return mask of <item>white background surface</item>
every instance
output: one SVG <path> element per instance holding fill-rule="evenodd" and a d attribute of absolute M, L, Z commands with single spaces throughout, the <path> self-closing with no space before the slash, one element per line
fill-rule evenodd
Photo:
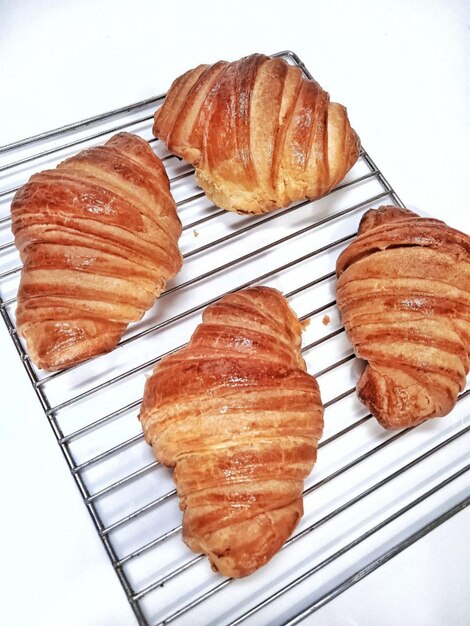
<path fill-rule="evenodd" d="M 231 60 L 254 51 L 269 53 L 288 48 L 295 50 L 332 98 L 347 105 L 352 123 L 371 155 L 408 206 L 445 219 L 450 225 L 469 231 L 470 81 L 470 6 L 468 2 L 261 2 L 124 2 L 48 0 L 4 0 L 0 5 L 0 145 L 166 91 L 173 78 L 194 65 L 223 58 Z M 126 625 L 135 623 L 132 613 L 28 381 L 7 333 L 0 327 L 1 382 L 0 469 L 2 500 L 1 534 L 2 550 L 0 624 Z M 467 624 L 470 618 L 468 549 L 470 544 L 470 511 L 466 510 L 351 589 L 315 615 L 310 622 L 324 624 Z"/>

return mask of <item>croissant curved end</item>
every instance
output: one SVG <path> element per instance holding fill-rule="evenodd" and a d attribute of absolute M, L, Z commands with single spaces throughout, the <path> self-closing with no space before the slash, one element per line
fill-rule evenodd
<path fill-rule="evenodd" d="M 385 374 L 368 365 L 357 384 L 357 394 L 360 399 L 384 428 L 391 429 L 400 429 L 417 425 L 428 419 L 446 415 L 453 407 L 452 399 L 447 396 L 436 398 L 422 385 L 415 380 L 408 381 L 408 385 L 401 385 Z"/>
<path fill-rule="evenodd" d="M 265 513 L 244 522 L 222 529 L 202 538 L 191 539 L 183 534 L 183 538 L 188 547 L 197 553 L 205 553 L 208 557 L 213 571 L 218 572 L 224 576 L 232 578 L 241 578 L 249 575 L 265 565 L 279 550 L 295 529 L 303 514 L 303 503 L 301 497 L 288 506 Z M 246 541 L 246 537 L 252 537 L 252 541 Z"/>

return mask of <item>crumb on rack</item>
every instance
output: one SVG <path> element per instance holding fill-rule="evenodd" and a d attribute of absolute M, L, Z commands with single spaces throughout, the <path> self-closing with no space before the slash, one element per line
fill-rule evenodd
<path fill-rule="evenodd" d="M 325 326 L 329 324 L 331 320 L 329 316 L 328 315 L 324 315 L 322 319 L 322 322 Z"/>
<path fill-rule="evenodd" d="M 310 319 L 308 318 L 300 322 L 301 330 L 304 331 L 308 327 L 310 323 Z"/>
<path fill-rule="evenodd" d="M 198 237 L 199 235 L 198 230 L 197 232 L 194 228 L 193 230 L 193 233 L 194 237 Z"/>

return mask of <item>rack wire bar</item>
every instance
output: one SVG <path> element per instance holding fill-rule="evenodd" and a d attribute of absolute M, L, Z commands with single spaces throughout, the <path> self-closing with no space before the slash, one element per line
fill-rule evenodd
<path fill-rule="evenodd" d="M 176 495 L 176 489 L 171 490 L 142 507 L 137 509 L 130 514 L 120 519 L 113 524 L 103 530 L 103 533 L 108 533 L 136 518 L 170 498 Z M 305 491 L 303 495 L 307 495 L 316 488 L 335 478 L 374 453 L 380 450 L 388 444 L 386 442 L 375 449 L 362 456 L 323 480 L 323 483 L 317 483 Z M 370 413 L 350 426 L 339 432 L 335 436 L 323 441 L 319 443 L 319 448 L 347 433 L 361 425 L 367 420 L 371 418 Z M 327 406 L 331 406 L 354 392 L 354 388 L 334 398 Z M 325 403 L 325 408 L 328 408 Z"/>
<path fill-rule="evenodd" d="M 284 623 L 283 626 L 294 626 L 302 621 L 346 590 L 367 576 L 379 567 L 387 562 L 417 541 L 425 536 L 430 532 L 434 530 L 470 505 L 470 496 L 467 496 L 460 502 L 434 519 L 404 540 L 398 543 L 392 548 L 348 578 L 342 583 L 313 603 L 306 609 Z M 442 482 L 438 487 L 439 489 L 444 487 L 468 470 L 470 466 L 466 466 L 465 468 L 450 478 Z M 399 511 L 393 519 L 386 520 L 381 527 L 392 521 L 410 509 L 405 507 Z M 421 502 L 423 498 L 419 498 L 413 504 L 413 506 Z M 427 493 L 425 497 L 434 493 L 438 490 L 436 489 Z M 379 528 L 372 529 L 375 533 Z"/>
<path fill-rule="evenodd" d="M 83 469 L 119 452 L 123 449 L 139 441 L 143 438 L 143 433 L 140 433 L 126 440 L 102 453 L 93 457 L 77 466 L 74 471 L 74 473 Z M 300 321 L 329 308 L 335 304 L 337 300 L 334 300 L 306 314 L 299 319 Z M 323 341 L 327 340 L 330 336 L 302 348 L 303 353 L 304 352 Z M 354 392 L 354 388 L 353 388 L 342 394 L 341 395 L 341 399 Z M 339 365 L 351 359 L 353 356 L 349 356 L 337 363 Z M 131 406 L 130 408 L 136 408 L 139 404 L 139 400 L 136 400 Z M 74 433 L 66 438 L 69 441 L 78 434 Z M 338 331 L 335 331 L 335 334 L 339 334 L 345 329 L 343 328 Z M 130 407 L 123 407 L 123 409 L 127 409 Z M 287 293 L 286 295 L 287 299 L 289 296 Z M 321 371 L 317 376 L 321 375 Z"/>
<path fill-rule="evenodd" d="M 284 238 L 283 240 L 274 242 L 260 249 L 252 251 L 248 254 L 202 275 L 198 277 L 169 289 L 164 292 L 161 297 L 199 281 L 215 273 L 223 270 L 237 263 L 245 261 L 253 256 L 271 248 L 284 242 Z M 236 232 L 232 236 L 243 234 L 265 222 L 281 217 L 308 204 L 308 200 L 297 204 L 281 211 L 278 211 L 262 221 L 248 226 Z M 371 172 L 341 185 L 330 191 L 328 195 L 356 184 L 367 180 L 378 175 L 378 171 L 374 168 Z M 223 209 L 184 226 L 183 231 L 216 218 L 226 213 Z M 7 272 L 2 275 L 0 273 L 0 278 L 15 274 L 21 271 L 22 266 L 20 265 Z M 0 251 L 13 248 L 15 242 L 12 240 L 4 244 L 0 245 Z M 212 243 L 204 249 L 206 250 L 215 245 L 223 243 L 230 238 L 227 237 Z M 4 307 L 13 303 L 17 298 L 13 298 L 5 302 L 0 305 Z M 193 173 L 194 169 L 190 172 L 169 180 L 174 181 L 187 176 L 189 173 Z M 185 256 L 184 258 L 191 256 L 204 250 L 198 249 Z M 327 222 L 319 222 L 314 226 L 320 226 Z M 299 232 L 291 236 L 296 236 L 303 233 Z M 193 197 L 201 197 L 200 193 Z M 353 211 L 359 207 L 353 207 Z M 386 193 L 383 197 L 390 194 Z"/>
<path fill-rule="evenodd" d="M 167 356 L 184 346 L 182 345 L 177 348 L 126 371 L 126 372 L 88 390 L 50 409 L 51 413 L 58 411 L 79 401 L 105 388 L 155 364 L 165 356 Z M 355 234 L 347 236 L 296 260 L 244 283 L 233 290 L 233 291 L 251 286 L 264 280 L 273 274 L 288 268 L 305 260 L 323 252 L 339 244 L 351 239 Z M 202 310 L 219 299 L 224 294 L 220 294 L 206 302 L 181 313 L 152 327 L 150 332 L 164 328 L 175 322 L 183 319 L 194 313 Z M 321 282 L 327 278 L 321 277 L 317 282 Z M 44 382 L 40 381 L 37 386 L 41 386 Z M 45 381 L 51 380 L 52 376 Z M 135 337 L 131 337 L 128 342 Z M 144 335 L 140 334 L 138 338 Z M 330 274 L 324 276 L 330 276 Z"/>
<path fill-rule="evenodd" d="M 462 469 L 440 483 L 415 500 L 332 555 L 309 570 L 281 589 L 266 598 L 255 607 L 227 625 L 228 626 L 237 626 L 251 616 L 330 563 L 380 530 L 423 501 L 461 476 L 470 469 L 470 463 Z M 336 587 L 304 611 L 284 624 L 296 624 L 357 582 L 404 549 L 470 504 L 470 495 L 454 507 L 438 517 L 407 539 L 403 541 Z M 172 622 L 186 613 L 199 603 L 209 598 L 216 592 L 232 583 L 235 579 L 227 579 L 181 609 L 170 615 L 155 626 L 163 626 Z M 286 542 L 282 548 L 283 550 L 301 535 L 295 535 Z M 338 514 L 342 511 L 338 509 L 334 514 Z"/>
<path fill-rule="evenodd" d="M 162 94 L 144 99 L 136 103 L 117 108 L 108 112 L 94 116 L 47 131 L 35 135 L 0 147 L 0 155 L 12 150 L 16 149 L 48 139 L 52 138 L 82 129 L 85 127 L 101 123 L 110 118 L 115 117 L 152 105 L 156 105 L 165 98 L 166 94 Z M 288 50 L 274 53 L 270 56 L 275 57 L 288 57 L 293 59 L 300 67 L 306 68 L 294 52 Z M 95 138 L 99 135 L 94 135 L 89 138 Z"/>
<path fill-rule="evenodd" d="M 74 477 L 78 488 L 87 507 L 98 533 L 100 533 L 102 523 L 96 510 L 91 503 L 87 503 L 88 491 L 79 473 L 72 473 L 76 465 L 67 444 L 62 444 L 60 447 L 68 466 Z M 25 355 L 24 348 L 13 331 L 14 327 L 8 314 L 4 309 L 0 309 L 1 314 L 31 382 L 35 382 L 35 376 L 28 362 L 23 358 Z M 141 624 L 147 624 L 147 621 L 138 605 L 131 600 L 133 591 L 131 586 L 122 571 L 118 571 L 117 574 L 120 582 L 130 602 L 135 614 L 137 621 Z M 105 535 L 101 535 L 104 547 L 112 563 L 117 562 L 117 556 L 111 543 Z M 47 417 L 50 407 L 47 398 L 43 392 L 33 385 L 41 405 Z M 63 438 L 61 429 L 56 419 L 49 417 L 49 421 L 58 442 Z"/>
<path fill-rule="evenodd" d="M 356 234 L 358 218 L 364 210 L 383 201 L 403 207 L 403 203 L 368 153 L 362 147 L 359 160 L 348 178 L 317 203 L 303 201 L 268 215 L 228 222 L 226 212 L 213 206 L 204 209 L 200 202 L 205 195 L 193 184 L 193 168 L 163 150 L 155 138 L 146 140 L 163 155 L 172 186 L 178 191 L 177 207 L 183 208 L 184 257 L 195 271 L 174 281 L 160 297 L 157 307 L 181 300 L 181 310 L 145 321 L 119 341 L 118 349 L 62 371 L 40 375 L 30 360 L 14 324 L 15 289 L 21 266 L 13 266 L 14 241 L 6 237 L 11 215 L 0 213 L 0 259 L 9 258 L 0 271 L 0 313 L 124 591 L 140 625 L 179 623 L 187 618 L 197 623 L 210 600 L 229 605 L 233 594 L 239 599 L 230 617 L 219 616 L 212 605 L 205 623 L 237 625 L 247 621 L 257 624 L 280 624 L 280 616 L 271 609 L 280 597 L 294 597 L 286 624 L 295 625 L 470 504 L 469 494 L 457 503 L 447 493 L 470 468 L 461 462 L 461 447 L 470 444 L 470 389 L 460 394 L 453 423 L 451 415 L 430 431 L 417 427 L 385 434 L 355 398 L 358 364 L 336 311 L 334 262 L 337 255 Z M 316 467 L 306 483 L 303 495 L 309 514 L 260 577 L 254 577 L 253 591 L 208 572 L 205 556 L 182 552 L 181 523 L 174 485 L 167 470 L 155 460 L 136 421 L 145 377 L 156 363 L 185 345 L 203 309 L 226 293 L 257 284 L 268 284 L 280 289 L 306 325 L 302 353 L 310 372 L 318 378 L 325 407 L 325 430 Z M 154 110 L 163 99 L 161 95 L 0 147 L 2 160 L 0 199 L 10 197 L 46 157 L 60 160 L 79 144 L 96 145 L 103 137 L 124 129 L 149 137 Z M 337 519 L 390 489 L 405 476 L 416 489 L 415 497 L 398 499 L 396 508 L 385 515 L 376 509 L 371 523 L 346 541 L 335 539 Z M 381 535 L 417 506 L 440 497 L 439 513 L 398 537 L 391 549 L 388 543 L 380 554 L 368 548 L 370 538 Z M 298 597 L 303 583 L 354 550 L 363 550 L 359 568 L 352 576 L 346 571 L 336 577 L 323 595 Z M 308 538 L 331 529 L 331 550 L 306 568 L 301 558 L 310 548 Z M 419 474 L 430 458 L 439 460 L 439 481 L 423 492 Z M 312 77 L 295 52 L 286 51 L 272 55 L 282 57 Z M 286 578 L 278 568 L 285 553 L 296 567 Z M 329 209 L 323 214 L 304 220 L 322 201 Z M 198 247 L 191 237 L 196 226 L 206 234 Z M 194 586 L 200 574 L 203 587 Z M 0 212 L 9 210 L 4 200 Z"/>
<path fill-rule="evenodd" d="M 16 193 L 22 185 L 18 185 L 14 187 L 0 192 L 0 199 L 9 195 Z M 178 158 L 170 154 L 165 156 L 159 157 L 162 162 L 166 161 L 170 158 Z M 9 215 L 1 219 L 0 223 L 3 223 L 11 221 L 11 216 Z M 189 175 L 195 170 L 192 170 L 186 174 Z M 151 139 L 148 143 L 152 143 Z"/>
<path fill-rule="evenodd" d="M 232 239 L 252 230 L 259 227 L 260 225 L 278 218 L 290 212 L 309 204 L 309 201 L 304 201 L 282 211 L 273 213 L 263 220 L 256 222 L 198 248 L 194 249 L 182 256 L 184 260 L 202 252 L 205 252 L 218 245 L 226 243 Z M 271 244 L 264 249 L 256 250 L 249 255 L 251 256 L 274 246 L 306 233 L 315 228 L 356 210 L 362 206 L 383 199 L 391 194 L 388 190 L 369 198 L 356 206 L 350 207 L 338 213 L 333 216 L 329 216 L 281 239 Z M 19 266 L 0 274 L 0 279 L 20 272 L 23 266 Z M 231 265 L 235 264 L 232 261 Z"/>
<path fill-rule="evenodd" d="M 352 239 L 357 234 L 354 232 L 306 254 L 294 260 L 272 269 L 268 272 L 258 276 L 232 290 L 233 291 L 252 285 L 303 262 L 313 257 L 321 254 Z M 225 292 L 202 304 L 187 310 L 175 316 L 139 332 L 119 342 L 116 348 L 122 347 L 171 324 L 179 321 L 205 308 L 210 304 L 216 301 L 223 295 L 229 292 Z M 166 291 L 159 297 L 162 298 L 167 294 L 177 291 L 181 288 L 193 285 L 198 282 L 207 278 L 212 277 L 220 272 L 221 268 L 219 267 L 213 270 L 188 281 Z M 82 363 L 65 370 L 59 371 L 45 377 L 38 381 L 38 386 L 40 386 L 71 371 L 71 370 L 82 366 Z M 334 272 L 329 272 L 304 286 L 295 290 L 296 294 L 305 289 L 319 283 L 329 279 L 334 276 Z M 249 254 L 245 255 L 244 260 L 251 258 L 257 254 L 271 249 L 274 245 L 270 244 Z M 225 264 L 222 269 L 226 269 L 234 266 L 239 263 L 240 259 Z M 291 235 L 280 239 L 281 243 L 292 239 Z M 290 296 L 285 294 L 287 298 Z"/>
<path fill-rule="evenodd" d="M 105 130 L 95 134 L 91 137 L 81 138 L 68 143 L 61 146 L 52 148 L 31 156 L 20 159 L 2 166 L 0 166 L 0 173 L 38 159 L 55 154 L 60 151 L 78 146 L 91 140 L 100 138 L 109 134 L 112 134 L 122 130 L 127 129 L 132 126 L 151 120 L 153 116 L 146 116 L 130 123 L 128 122 L 120 124 L 110 129 Z"/>
<path fill-rule="evenodd" d="M 384 563 L 448 519 L 470 504 L 470 495 L 456 505 L 430 522 L 406 539 L 345 580 L 342 584 L 337 586 L 314 603 L 306 610 L 298 614 L 284 624 L 297 624 L 308 616 L 354 584 L 372 572 Z M 305 580 L 321 569 L 365 540 L 438 491 L 470 470 L 470 463 L 449 478 L 447 478 L 418 498 L 392 515 L 388 518 L 339 550 L 328 558 L 315 566 L 275 593 L 270 596 L 229 624 L 226 626 L 237 626 L 268 604 L 281 596 L 294 586 Z"/>
<path fill-rule="evenodd" d="M 132 512 L 132 514 L 120 519 L 109 527 L 102 530 L 108 533 L 131 520 L 164 502 L 168 499 L 177 494 L 174 488 L 163 495 L 142 507 Z M 368 458 L 373 454 L 396 440 L 391 438 L 350 463 L 324 479 L 320 482 L 316 483 L 308 489 L 304 490 L 303 495 L 307 495 L 317 488 L 325 484 L 343 473 L 355 465 Z M 320 442 L 319 448 L 326 446 L 329 443 L 350 432 L 355 428 L 361 425 L 367 420 L 371 418 L 370 412 L 369 414 L 342 430 L 338 432 L 333 436 Z M 343 399 L 354 392 L 354 387 L 333 399 L 326 408 Z M 110 486 L 114 488 L 122 485 L 122 480 L 119 484 L 114 483 Z M 402 435 L 401 431 L 396 437 L 397 439 Z M 125 477 L 131 479 L 131 475 Z"/>
<path fill-rule="evenodd" d="M 226 626 L 236 626 L 261 609 L 319 570 L 381 529 L 424 500 L 462 475 L 470 469 L 470 464 L 467 465 L 388 518 L 356 539 L 345 546 L 340 550 L 312 568 L 302 575 L 283 587 Z M 413 460 L 375 484 L 302 531 L 294 535 L 286 541 L 282 549 L 286 548 L 293 543 L 340 514 L 344 511 L 444 447 L 470 431 L 470 425 Z M 196 605 L 210 597 L 221 588 L 219 584 L 182 609 L 167 617 L 158 626 L 170 623 L 185 613 Z M 150 585 L 134 596 L 140 598 L 176 575 L 180 569 L 176 573 L 172 573 Z M 412 429 L 408 429 L 400 432 L 382 445 L 388 445 Z M 304 497 L 324 483 L 318 483 L 308 490 L 304 490 Z M 349 467 L 341 469 L 335 476 L 328 477 L 326 482 L 345 472 Z M 185 569 L 198 562 L 193 558 L 184 565 Z M 222 583 L 224 587 L 234 582 L 234 579 L 227 579 Z M 378 450 L 379 446 L 371 452 Z M 363 458 L 356 460 L 360 462 Z M 163 540 L 163 536 L 158 539 Z"/>
<path fill-rule="evenodd" d="M 143 433 L 138 434 L 121 442 L 115 446 L 110 448 L 102 453 L 92 457 L 76 466 L 72 473 L 81 471 L 95 464 L 120 452 L 124 449 L 138 442 L 143 439 Z M 327 407 L 341 399 L 343 399 L 354 392 L 354 387 L 341 394 L 324 406 Z M 83 433 L 75 433 L 63 438 L 63 442 L 72 440 Z M 334 365 L 338 366 L 352 359 L 354 355 L 349 355 Z M 131 404 L 130 408 L 137 408 L 141 403 L 137 400 Z M 129 410 L 128 405 L 118 411 L 121 415 L 125 410 Z M 326 444 L 330 439 L 321 441 L 319 448 Z M 91 426 L 98 427 L 98 423 L 94 422 L 88 426 L 87 431 Z M 333 438 L 339 437 L 344 431 L 340 431 Z M 109 415 L 99 421 L 105 420 L 109 421 Z M 346 433 L 352 428 L 349 426 Z M 116 417 L 116 411 L 112 417 Z M 305 347 L 302 351 L 306 351 Z M 331 371 L 330 367 L 327 371 Z M 316 377 L 318 378 L 321 372 Z"/>
<path fill-rule="evenodd" d="M 139 548 L 121 559 L 115 566 L 119 567 L 125 564 L 134 558 L 135 558 L 151 548 L 167 539 L 176 533 L 180 532 L 182 528 L 181 524 L 159 536 L 155 539 Z M 319 448 L 324 446 L 361 425 L 372 417 L 370 414 L 367 415 L 327 440 L 324 440 L 320 443 Z M 355 390 L 353 389 L 351 393 Z"/>
<path fill-rule="evenodd" d="M 124 113 L 128 113 L 134 110 L 156 104 L 164 98 L 164 94 L 159 96 L 148 98 L 134 104 L 118 108 L 103 114 L 90 117 L 75 123 L 68 124 L 53 130 L 37 134 L 31 137 L 20 140 L 0 147 L 0 154 L 32 144 L 37 143 L 45 139 L 49 139 L 75 131 L 79 130 L 85 127 L 100 123 L 100 124 L 107 119 L 118 116 Z"/>

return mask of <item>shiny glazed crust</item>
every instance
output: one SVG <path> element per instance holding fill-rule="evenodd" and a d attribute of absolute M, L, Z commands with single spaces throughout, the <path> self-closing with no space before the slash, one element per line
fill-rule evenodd
<path fill-rule="evenodd" d="M 170 151 L 184 158 L 196 167 L 196 181 L 215 204 L 228 210 L 246 213 L 263 213 L 305 198 L 314 199 L 325 194 L 343 179 L 359 156 L 359 139 L 350 126 L 346 110 L 341 104 L 330 103 L 328 94 L 313 80 L 306 79 L 299 68 L 291 66 L 281 59 L 255 54 L 231 63 L 221 61 L 211 66 L 201 65 L 174 80 L 162 107 L 156 112 L 153 133 L 166 143 Z"/>
<path fill-rule="evenodd" d="M 23 264 L 16 315 L 18 330 L 25 339 L 30 356 L 38 367 L 53 371 L 75 364 L 115 347 L 129 322 L 139 320 L 165 287 L 166 281 L 177 273 L 183 263 L 177 244 L 181 231 L 181 226 L 169 188 L 169 182 L 161 162 L 142 138 L 126 133 L 121 133 L 111 138 L 105 145 L 88 149 L 64 161 L 55 169 L 34 174 L 16 194 L 11 207 L 13 231 Z"/>
<path fill-rule="evenodd" d="M 470 237 L 435 219 L 423 218 L 408 210 L 385 206 L 366 212 L 361 221 L 358 236 L 339 257 L 337 263 L 337 300 L 348 336 L 354 345 L 356 355 L 369 362 L 356 387 L 359 397 L 385 428 L 409 427 L 430 418 L 448 414 L 455 405 L 459 391 L 463 390 L 469 368 L 470 338 Z"/>
<path fill-rule="evenodd" d="M 302 498 L 303 481 L 312 469 L 323 424 L 323 411 L 317 382 L 306 371 L 300 352 L 300 323 L 279 291 L 264 287 L 256 287 L 228 295 L 205 310 L 202 323 L 195 331 L 188 346 L 161 361 L 146 384 L 140 418 L 145 437 L 160 462 L 172 467 L 183 514 L 183 539 L 192 551 L 206 553 L 214 569 L 227 576 L 238 577 L 248 575 L 263 565 L 278 551 L 294 529 L 303 513 Z"/>

